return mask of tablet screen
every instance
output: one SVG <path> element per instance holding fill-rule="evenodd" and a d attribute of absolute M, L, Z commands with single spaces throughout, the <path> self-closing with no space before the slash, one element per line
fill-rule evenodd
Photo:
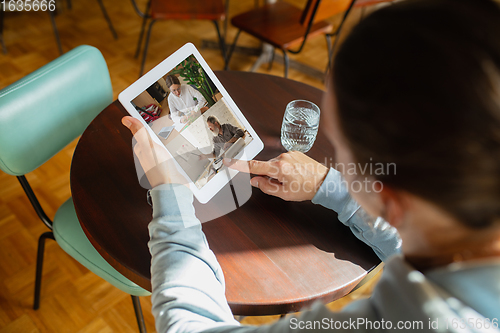
<path fill-rule="evenodd" d="M 195 187 L 194 194 L 208 199 L 232 177 L 222 162 L 222 158 L 241 158 L 246 151 L 250 151 L 249 158 L 253 158 L 264 146 L 256 134 L 221 84 L 193 46 L 190 43 L 175 53 L 120 94 L 119 99 L 132 116 L 140 117 L 155 135 L 155 139 L 163 144 Z M 210 187 L 210 193 L 202 192 L 206 187 Z M 221 173 L 227 174 L 223 177 L 217 177 Z M 210 186 L 213 180 L 218 185 Z"/>
<path fill-rule="evenodd" d="M 222 158 L 226 157 L 228 151 L 233 158 L 247 145 L 254 139 L 227 104 L 223 95 L 204 71 L 194 55 L 190 55 L 139 95 L 131 101 L 143 118 L 157 135 L 170 153 L 195 185 L 199 189 L 209 182 L 222 168 Z M 165 138 L 162 131 L 169 126 L 173 126 L 172 132 Z"/>

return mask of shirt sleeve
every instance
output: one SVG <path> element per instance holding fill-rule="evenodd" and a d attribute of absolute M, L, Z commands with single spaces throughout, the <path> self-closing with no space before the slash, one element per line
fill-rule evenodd
<path fill-rule="evenodd" d="M 217 158 L 224 144 L 224 142 L 220 140 L 221 139 L 217 136 L 213 138 L 213 148 L 214 146 L 213 153 L 216 158 Z"/>
<path fill-rule="evenodd" d="M 181 116 L 179 115 L 179 111 L 176 106 L 175 103 L 175 102 L 172 96 L 172 93 L 170 93 L 168 97 L 168 104 L 170 112 L 171 119 L 175 122 L 173 123 L 179 123 L 180 121 Z"/>
<path fill-rule="evenodd" d="M 225 287 L 223 273 L 213 253 L 209 248 L 199 220 L 195 216 L 192 193 L 186 186 L 175 184 L 165 184 L 154 188 L 151 192 L 153 208 L 153 218 L 149 225 L 150 240 L 148 244 L 152 257 L 151 267 L 152 299 L 152 311 L 155 318 L 156 330 L 160 333 L 191 333 L 195 332 L 216 333 L 279 333 L 304 331 L 304 323 L 319 321 L 325 322 L 331 320 L 343 321 L 358 317 L 374 320 L 373 311 L 364 311 L 358 306 L 354 312 L 342 313 L 331 313 L 320 301 L 309 311 L 303 312 L 300 317 L 288 317 L 271 325 L 261 326 L 241 326 L 233 317 L 225 296 Z"/>
<path fill-rule="evenodd" d="M 331 168 L 327 176 L 312 201 L 312 202 L 333 210 L 338 213 L 338 220 L 350 228 L 355 236 L 371 247 L 380 259 L 385 261 L 393 255 L 401 253 L 401 240 L 396 229 L 386 221 L 380 217 L 375 218 L 368 215 L 350 195 L 347 189 L 345 181 L 339 171 Z"/>
<path fill-rule="evenodd" d="M 227 123 L 225 124 L 224 124 L 228 129 L 232 137 L 239 138 L 244 136 L 244 131 L 238 127 L 232 125 L 232 124 Z"/>
<path fill-rule="evenodd" d="M 152 295 L 152 311 L 155 318 L 157 332 L 197 332 L 207 329 L 222 326 L 238 326 L 239 324 L 233 317 L 225 297 L 225 287 L 223 273 L 213 253 L 209 248 L 199 220 L 195 216 L 192 194 L 188 188 L 182 185 L 174 184 L 166 184 L 154 188 L 151 192 L 153 207 L 153 219 L 149 225 L 150 240 L 148 244 L 152 257 L 151 269 Z"/>

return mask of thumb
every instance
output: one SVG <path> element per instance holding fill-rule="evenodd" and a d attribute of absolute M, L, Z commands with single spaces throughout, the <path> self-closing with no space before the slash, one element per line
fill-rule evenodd
<path fill-rule="evenodd" d="M 122 124 L 128 128 L 132 133 L 134 136 L 140 129 L 144 128 L 143 124 L 137 119 L 133 117 L 129 116 L 126 116 L 122 118 Z"/>
<path fill-rule="evenodd" d="M 128 128 L 129 128 L 135 139 L 140 145 L 144 150 L 147 147 L 154 148 L 154 145 L 152 139 L 147 130 L 144 126 L 141 121 L 133 117 L 126 116 L 122 118 L 122 124 Z"/>

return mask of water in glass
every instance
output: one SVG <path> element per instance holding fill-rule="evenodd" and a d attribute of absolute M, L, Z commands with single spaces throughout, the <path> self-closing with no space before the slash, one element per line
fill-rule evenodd
<path fill-rule="evenodd" d="M 281 131 L 281 144 L 289 151 L 295 151 L 306 152 L 310 150 L 315 140 L 318 131 L 320 116 L 320 109 L 312 102 L 301 100 L 297 100 L 289 103 L 286 108 Z"/>

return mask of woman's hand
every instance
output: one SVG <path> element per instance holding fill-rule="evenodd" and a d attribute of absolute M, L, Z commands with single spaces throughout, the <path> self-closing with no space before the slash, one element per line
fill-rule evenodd
<path fill-rule="evenodd" d="M 129 116 L 122 117 L 122 124 L 130 129 L 136 141 L 134 148 L 134 153 L 137 157 L 141 165 L 152 188 L 162 184 L 174 183 L 181 184 L 188 184 L 187 180 L 178 172 L 170 154 L 167 151 L 165 147 L 154 142 L 147 131 L 139 120 Z"/>
<path fill-rule="evenodd" d="M 186 123 L 187 121 L 187 116 L 182 116 L 180 120 L 181 123 Z"/>
<path fill-rule="evenodd" d="M 288 201 L 297 201 L 312 200 L 326 176 L 328 172 L 328 168 L 304 154 L 296 151 L 281 154 L 281 155 L 266 162 L 253 160 L 248 162 L 244 161 L 232 160 L 225 159 L 224 164 L 239 171 L 246 172 L 257 175 L 251 179 L 252 186 L 260 188 L 264 193 L 276 196 Z"/>

